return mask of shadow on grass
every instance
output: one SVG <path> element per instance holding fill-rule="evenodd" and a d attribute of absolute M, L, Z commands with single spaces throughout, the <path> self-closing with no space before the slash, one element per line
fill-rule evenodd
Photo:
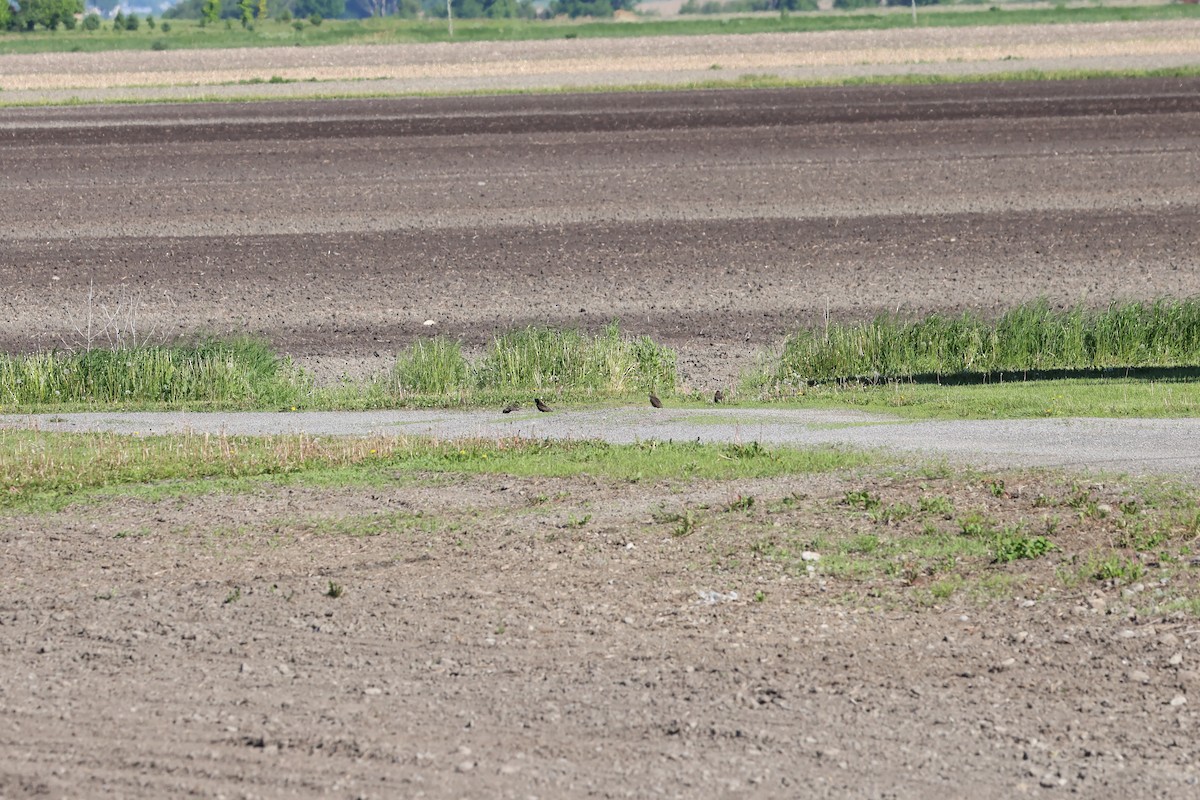
<path fill-rule="evenodd" d="M 1181 367 L 1118 367 L 1079 369 L 1061 369 L 955 373 L 951 374 L 927 373 L 900 377 L 858 376 L 833 382 L 816 382 L 811 385 L 854 384 L 874 385 L 891 384 L 900 384 L 964 386 L 1032 382 L 1036 381 L 1113 379 L 1158 382 L 1186 383 L 1200 381 L 1200 366 Z"/>

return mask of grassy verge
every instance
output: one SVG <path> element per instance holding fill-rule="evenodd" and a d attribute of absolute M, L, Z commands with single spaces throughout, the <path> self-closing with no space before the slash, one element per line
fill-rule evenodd
<path fill-rule="evenodd" d="M 178 405 L 193 404 L 256 408 L 294 405 L 313 391 L 310 383 L 300 371 L 274 353 L 266 343 L 249 337 L 221 340 L 211 339 L 192 346 L 140 346 L 111 349 L 98 348 L 69 352 L 46 352 L 24 356 L 0 355 L 0 407 L 30 408 L 78 404 Z"/>
<path fill-rule="evenodd" d="M 113 493 L 157 496 L 232 489 L 261 480 L 347 486 L 374 485 L 404 473 L 489 473 L 522 476 L 595 476 L 625 480 L 754 478 L 828 471 L 883 462 L 883 456 L 831 448 L 803 450 L 745 445 L 708 445 L 653 442 L 635 445 L 613 445 L 597 442 L 559 442 L 520 440 L 470 440 L 446 442 L 410 437 L 325 438 L 305 436 L 242 437 L 197 435 L 147 436 L 104 434 L 68 434 L 0 430 L 0 508 L 31 510 L 59 508 L 73 501 Z"/>
<path fill-rule="evenodd" d="M 968 384 L 937 384 L 898 382 L 880 384 L 854 383 L 818 385 L 791 391 L 784 397 L 768 395 L 767 403 L 798 403 L 807 408 L 856 409 L 918 419 L 993 419 L 1096 417 L 1182 418 L 1200 416 L 1200 383 L 1193 378 L 1134 378 L 1120 374 L 1110 378 L 1012 381 Z"/>
<path fill-rule="evenodd" d="M 737 399 L 746 403 L 797 402 L 807 407 L 856 408 L 924 418 L 1095 416 L 1185 417 L 1200 413 L 1200 302 L 1162 300 L 1152 303 L 1128 303 L 1097 310 L 1054 310 L 1045 302 L 1019 306 L 993 322 L 971 314 L 906 320 L 884 315 L 871 322 L 798 333 L 787 341 L 782 355 L 749 374 Z M 676 354 L 646 337 L 627 337 L 614 322 L 594 336 L 576 330 L 529 327 L 497 336 L 477 359 L 468 359 L 459 343 L 442 337 L 418 340 L 400 354 L 390 374 L 330 387 L 316 387 L 310 377 L 256 339 L 209 340 L 194 346 L 145 347 L 0 357 L 0 410 L 11 413 L 149 409 L 236 410 L 360 409 L 529 406 L 535 396 L 565 404 L 643 401 L 653 391 L 679 406 L 708 404 L 710 397 L 677 391 Z"/>
<path fill-rule="evenodd" d="M 952 377 L 976 376 L 996 382 L 1017 381 L 1044 373 L 1200 367 L 1200 302 L 1189 300 L 1115 304 L 1101 310 L 1082 309 L 1054 310 L 1044 301 L 1018 306 L 992 322 L 969 312 L 957 317 L 935 315 L 912 321 L 885 314 L 866 324 L 830 324 L 823 330 L 801 330 L 786 341 L 779 362 L 753 379 L 763 390 L 779 394 L 802 391 L 809 386 L 828 383 L 896 381 L 933 382 Z"/>
<path fill-rule="evenodd" d="M 245 47 L 348 44 L 382 44 L 462 41 L 512 41 L 571 38 L 619 38 L 645 36 L 888 29 L 914 27 L 908 8 L 867 13 L 822 12 L 716 18 L 646 19 L 635 22 L 587 21 L 456 20 L 452 38 L 444 21 L 418 21 L 394 19 L 328 20 L 317 26 L 301 21 L 298 30 L 294 21 L 262 20 L 246 31 L 238 25 L 226 26 L 224 22 L 205 27 L 192 20 L 169 20 L 169 32 L 143 25 L 138 31 L 73 30 L 0 33 L 0 54 L 15 53 Z M 1174 4 L 1153 6 L 1054 8 L 1009 7 L 990 9 L 944 9 L 919 11 L 917 27 L 955 27 L 989 25 L 1043 24 L 1188 19 L 1200 16 L 1195 6 Z"/>
<path fill-rule="evenodd" d="M 535 395 L 566 402 L 590 402 L 629 398 L 652 391 L 670 395 L 676 387 L 676 354 L 646 337 L 625 337 L 615 322 L 594 336 L 572 329 L 529 327 L 498 335 L 476 362 L 466 359 L 459 343 L 444 338 L 420 339 L 400 354 L 390 375 L 332 387 L 315 387 L 310 377 L 258 339 L 208 340 L 193 346 L 147 346 L 42 353 L 20 356 L 0 355 L 0 410 L 15 412 L 54 410 L 177 408 L 208 409 L 345 409 L 503 405 L 516 400 L 528 403 Z"/>
<path fill-rule="evenodd" d="M 399 356 L 392 376 L 392 388 L 398 400 L 412 399 L 421 404 L 471 401 L 476 396 L 488 398 L 537 395 L 590 399 L 653 391 L 668 393 L 674 391 L 676 382 L 676 355 L 647 337 L 625 338 L 616 323 L 611 323 L 599 335 L 591 336 L 577 330 L 533 326 L 496 336 L 480 360 L 470 363 L 457 342 L 443 338 L 419 340 Z"/>

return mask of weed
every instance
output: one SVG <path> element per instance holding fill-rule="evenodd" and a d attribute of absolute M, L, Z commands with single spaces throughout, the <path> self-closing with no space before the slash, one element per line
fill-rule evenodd
<path fill-rule="evenodd" d="M 675 524 L 672 534 L 677 537 L 687 536 L 695 531 L 699 523 L 699 517 L 693 510 L 685 508 L 679 512 L 658 511 L 652 514 L 652 518 L 655 522 L 663 524 Z"/>
<path fill-rule="evenodd" d="M 1002 498 L 1007 496 L 1005 482 L 999 479 L 995 479 L 987 482 L 987 488 L 994 498 Z"/>
<path fill-rule="evenodd" d="M 240 601 L 242 595 L 240 587 L 235 587 L 226 597 L 223 602 L 223 605 L 228 605 Z"/>
<path fill-rule="evenodd" d="M 770 504 L 767 509 L 768 513 L 780 513 L 798 508 L 805 497 L 797 493 L 793 493 Z"/>
<path fill-rule="evenodd" d="M 724 506 L 724 512 L 731 512 L 740 511 L 747 512 L 752 510 L 755 504 L 755 498 L 751 495 L 742 496 L 738 494 L 738 497 Z"/>
<path fill-rule="evenodd" d="M 878 536 L 874 534 L 862 534 L 852 538 L 844 544 L 843 551 L 847 553 L 853 553 L 865 555 L 869 555 L 874 553 L 880 549 L 880 540 Z"/>
<path fill-rule="evenodd" d="M 1135 559 L 1128 559 L 1116 553 L 1112 553 L 1105 557 L 1092 560 L 1089 564 L 1090 575 L 1097 580 L 1110 580 L 1125 584 L 1136 582 L 1144 575 L 1144 566 Z"/>
<path fill-rule="evenodd" d="M 929 589 L 931 596 L 935 599 L 940 600 L 944 600 L 948 599 L 963 586 L 964 580 L 959 576 L 951 576 L 930 584 Z"/>
<path fill-rule="evenodd" d="M 341 585 L 330 580 L 327 588 L 324 594 L 331 598 L 340 598 L 344 592 L 344 587 Z"/>
<path fill-rule="evenodd" d="M 1020 559 L 1036 559 L 1057 548 L 1050 540 L 1042 536 L 1026 536 L 1012 529 L 1006 529 L 998 535 L 994 546 L 993 559 L 995 563 L 1008 563 Z"/>
<path fill-rule="evenodd" d="M 940 495 L 923 495 L 918 502 L 918 510 L 923 513 L 935 515 L 948 519 L 952 518 L 955 510 L 952 501 L 948 497 Z"/>
<path fill-rule="evenodd" d="M 892 524 L 897 523 L 909 517 L 914 513 L 912 506 L 906 503 L 899 503 L 886 506 L 879 506 L 872 509 L 869 513 L 869 517 L 875 522 L 879 524 Z"/>
<path fill-rule="evenodd" d="M 1168 530 L 1162 527 L 1150 526 L 1143 520 L 1138 520 L 1133 523 L 1120 527 L 1114 543 L 1117 547 L 1142 552 L 1151 551 L 1168 541 L 1170 537 Z"/>
<path fill-rule="evenodd" d="M 766 598 L 766 593 L 760 589 L 755 592 L 752 597 L 754 603 L 761 603 L 765 602 Z"/>
<path fill-rule="evenodd" d="M 846 492 L 842 500 L 842 504 L 854 508 L 866 510 L 871 510 L 880 507 L 880 500 L 867 490 L 851 490 Z"/>
<path fill-rule="evenodd" d="M 958 519 L 958 525 L 962 535 L 975 538 L 985 537 L 994 535 L 996 531 L 995 523 L 990 517 L 980 512 L 974 511 L 966 514 Z"/>
<path fill-rule="evenodd" d="M 695 531 L 699 524 L 699 517 L 689 509 L 683 514 L 672 534 L 677 537 L 684 537 L 689 535 Z"/>

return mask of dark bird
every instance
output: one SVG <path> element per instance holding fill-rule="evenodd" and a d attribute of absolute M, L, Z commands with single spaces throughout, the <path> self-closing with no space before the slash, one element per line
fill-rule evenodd
<path fill-rule="evenodd" d="M 540 412 L 547 413 L 553 410 L 547 405 L 539 398 L 535 398 L 534 402 L 536 407 Z"/>
<path fill-rule="evenodd" d="M 649 399 L 651 404 L 654 408 L 661 408 L 663 407 L 661 399 L 655 394 L 652 391 L 649 395 Z"/>
<path fill-rule="evenodd" d="M 725 396 L 722 390 L 718 389 L 714 394 L 713 399 L 714 404 L 718 404 L 721 403 L 725 400 Z"/>
<path fill-rule="evenodd" d="M 502 413 L 507 414 L 520 409 L 520 405 L 517 403 L 511 403 L 502 408 Z"/>

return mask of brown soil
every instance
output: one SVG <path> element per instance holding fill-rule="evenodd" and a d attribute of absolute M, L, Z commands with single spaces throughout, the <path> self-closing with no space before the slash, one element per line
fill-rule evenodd
<path fill-rule="evenodd" d="M 778 345 L 795 327 L 892 311 L 995 311 L 1042 295 L 1065 303 L 1197 294 L 1200 232 L 1196 225 L 1200 80 L 1143 81 L 623 95 L 10 110 L 0 152 L 3 252 L 0 256 L 0 347 L 24 349 L 76 343 L 110 316 L 143 335 L 175 336 L 201 331 L 261 333 L 328 379 L 383 369 L 415 336 L 441 332 L 480 346 L 498 330 L 528 323 L 598 327 L 611 319 L 680 348 L 684 382 L 701 389 L 733 382 L 758 351 Z"/>
<path fill-rule="evenodd" d="M 10 517 L 0 535 L 7 570 L 0 639 L 4 654 L 0 795 L 23 796 L 666 797 L 1006 797 L 1070 792 L 1090 797 L 1183 797 L 1196 790 L 1197 628 L 1189 618 L 1139 618 L 1138 611 L 1187 578 L 1153 569 L 1139 585 L 1063 584 L 1054 571 L 1076 572 L 1072 557 L 1115 536 L 1117 528 L 1075 514 L 1068 498 L 1081 488 L 1038 476 L 1006 475 L 1010 492 L 994 497 L 987 481 L 856 477 L 652 485 L 591 479 L 411 478 L 384 475 L 371 491 L 265 488 L 248 495 L 110 503 L 43 517 Z M 1062 554 L 1009 567 L 958 563 L 968 582 L 949 600 L 931 594 L 947 567 L 937 558 L 901 558 L 894 576 L 857 579 L 808 574 L 800 550 L 815 548 L 831 559 L 836 542 L 863 535 L 902 540 L 927 524 L 953 529 L 941 515 L 883 524 L 841 500 L 851 491 L 869 491 L 886 506 L 936 495 L 1007 525 L 1064 520 L 1054 535 Z M 700 524 L 685 537 L 655 512 L 693 508 Z M 1094 502 L 1114 508 L 1127 496 L 1119 485 L 1087 487 Z M 749 512 L 722 510 L 742 496 L 758 500 Z"/>
<path fill-rule="evenodd" d="M 1177 579 L 1151 569 L 1140 588 L 1060 579 L 1072 555 L 1117 539 L 1112 527 L 1074 527 L 1074 510 L 1061 508 L 1063 553 L 1019 568 L 972 566 L 973 577 L 1008 576 L 994 596 L 933 600 L 924 568 L 889 578 L 823 580 L 772 556 L 774 544 L 876 531 L 875 523 L 835 506 L 846 491 L 863 487 L 912 504 L 925 486 L 1008 521 L 1046 526 L 1033 497 L 1067 492 L 1048 477 L 1005 477 L 1029 485 L 1006 505 L 975 482 L 863 476 L 714 485 L 387 476 L 371 491 L 264 488 L 254 494 L 123 502 L 0 521 L 5 597 L 0 604 L 0 796 L 689 797 L 746 796 L 1001 797 L 1077 792 L 1088 797 L 1184 796 L 1195 791 L 1196 626 L 1188 619 L 1133 617 Z M 189 335 L 201 330 L 258 332 L 327 375 L 383 368 L 412 337 L 440 331 L 481 344 L 492 332 L 527 322 L 597 326 L 611 318 L 680 348 L 685 380 L 701 388 L 725 381 L 798 325 L 891 312 L 994 310 L 1041 295 L 1063 302 L 1195 294 L 1200 286 L 1198 80 L 927 88 L 6 111 L 1 130 L 0 346 L 26 350 L 85 339 L 90 309 L 94 335 Z M 651 517 L 654 507 L 727 503 L 741 493 L 763 500 L 752 515 L 677 538 Z M 387 513 L 387 525 L 356 536 L 353 519 Z M 1116 508 L 1124 489 L 1108 482 L 1096 496 Z"/>

